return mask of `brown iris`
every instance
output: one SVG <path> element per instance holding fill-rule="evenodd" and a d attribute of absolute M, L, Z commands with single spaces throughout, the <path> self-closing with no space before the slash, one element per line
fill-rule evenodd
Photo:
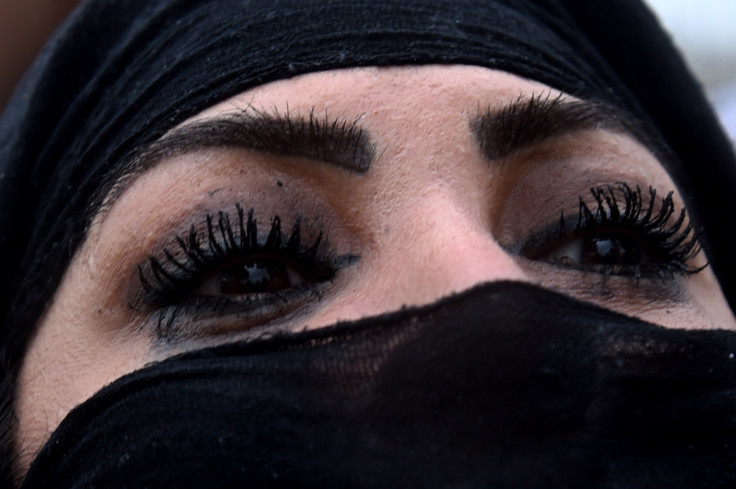
<path fill-rule="evenodd" d="M 251 258 L 229 266 L 223 269 L 202 285 L 205 290 L 213 295 L 238 296 L 266 292 L 274 292 L 287 289 L 298 285 L 303 281 L 301 275 L 279 260 L 266 258 Z"/>
<path fill-rule="evenodd" d="M 583 264 L 626 265 L 637 265 L 642 263 L 642 248 L 638 240 L 630 236 L 622 235 L 611 235 L 607 236 L 592 236 L 579 239 L 580 253 L 580 257 L 579 262 Z"/>

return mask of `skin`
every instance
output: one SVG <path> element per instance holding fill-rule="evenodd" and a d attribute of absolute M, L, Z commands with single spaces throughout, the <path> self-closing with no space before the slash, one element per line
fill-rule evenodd
<path fill-rule="evenodd" d="M 240 149 L 211 148 L 169 157 L 134 180 L 96 219 L 83 245 L 79 248 L 32 338 L 20 377 L 17 408 L 21 425 L 16 439 L 21 473 L 69 410 L 112 381 L 151 362 L 184 351 L 276 330 L 312 328 L 429 302 L 487 281 L 514 280 L 530 282 L 670 328 L 735 328 L 736 322 L 711 271 L 642 280 L 561 266 L 547 255 L 531 259 L 510 250 L 534 230 L 556 223 L 562 211 L 575 216 L 580 196 L 587 196 L 592 186 L 623 182 L 665 194 L 676 187 L 658 160 L 631 136 L 616 131 L 577 131 L 490 162 L 482 155 L 469 123 L 483 107 L 498 108 L 530 95 L 559 95 L 547 86 L 499 71 L 463 66 L 424 66 L 420 67 L 360 68 L 309 74 L 261 86 L 208 109 L 193 118 L 197 121 L 247 108 L 303 116 L 311 113 L 360 123 L 376 143 L 376 159 L 365 174 L 311 161 Z M 179 337 L 174 341 L 155 341 L 150 332 L 157 311 L 135 302 L 142 289 L 137 267 L 188 229 L 221 210 L 232 215 L 237 204 L 254 211 L 264 234 L 273 215 L 279 215 L 287 231 L 300 214 L 307 244 L 322 230 L 336 254 L 356 256 L 318 294 L 259 325 L 243 317 L 181 320 L 183 331 L 206 322 L 204 332 Z M 191 295 L 208 295 L 218 277 L 217 269 L 192 286 Z M 693 268 L 705 264 L 703 253 L 688 260 Z M 684 205 L 675 194 L 677 212 Z"/>

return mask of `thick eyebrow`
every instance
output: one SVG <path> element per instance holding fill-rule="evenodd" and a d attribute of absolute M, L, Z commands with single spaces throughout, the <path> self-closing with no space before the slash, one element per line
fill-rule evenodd
<path fill-rule="evenodd" d="M 362 174 L 368 171 L 375 156 L 376 145 L 367 131 L 360 126 L 361 116 L 353 120 L 318 117 L 312 110 L 306 118 L 276 111 L 269 113 L 250 108 L 238 112 L 192 122 L 174 129 L 130 157 L 101 187 L 106 190 L 103 205 L 110 205 L 134 178 L 156 165 L 160 161 L 187 153 L 210 148 L 236 148 L 283 156 L 294 156 L 334 166 Z"/>
<path fill-rule="evenodd" d="M 471 128 L 485 158 L 491 161 L 503 158 L 514 153 L 575 132 L 590 130 L 608 130 L 616 132 L 624 132 L 635 138 L 662 160 L 668 159 L 669 151 L 654 129 L 621 109 L 596 101 L 570 99 L 563 96 L 552 97 L 548 95 L 541 94 L 527 98 L 521 97 L 509 105 L 496 109 L 490 109 L 470 121 Z"/>

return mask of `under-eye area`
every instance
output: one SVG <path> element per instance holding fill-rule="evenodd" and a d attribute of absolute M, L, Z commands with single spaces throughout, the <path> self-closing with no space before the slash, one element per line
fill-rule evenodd
<path fill-rule="evenodd" d="M 641 187 L 619 182 L 615 184 L 591 187 L 588 193 L 579 197 L 575 211 L 560 210 L 559 220 L 539 231 L 535 231 L 523 241 L 509 246 L 509 251 L 529 260 L 560 268 L 599 274 L 605 277 L 616 276 L 626 277 L 637 283 L 641 280 L 657 280 L 663 283 L 702 271 L 708 265 L 696 263 L 701 247 L 686 210 L 675 203 L 672 190 L 663 195 L 651 186 L 643 191 Z"/>
<path fill-rule="evenodd" d="M 182 235 L 175 235 L 168 246 L 158 253 L 150 256 L 137 268 L 142 292 L 133 304 L 134 308 L 153 312 L 146 323 L 152 329 L 151 333 L 159 340 L 174 341 L 178 339 L 246 330 L 289 316 L 311 304 L 318 303 L 322 293 L 341 269 L 358 260 L 354 254 L 338 254 L 331 246 L 323 229 L 310 228 L 309 220 L 298 216 L 286 224 L 278 215 L 259 219 L 254 209 L 245 209 L 238 203 L 233 208 L 208 215 Z"/>

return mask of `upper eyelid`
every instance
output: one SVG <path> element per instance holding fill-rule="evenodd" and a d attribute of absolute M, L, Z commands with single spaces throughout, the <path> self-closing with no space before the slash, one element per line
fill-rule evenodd
<path fill-rule="evenodd" d="M 168 262 L 182 270 L 181 263 L 189 262 L 196 268 L 200 262 L 208 260 L 204 257 L 225 257 L 234 249 L 265 246 L 270 247 L 280 247 L 285 237 L 286 246 L 297 247 L 301 241 L 301 217 L 297 215 L 291 228 L 284 228 L 279 216 L 275 215 L 267 226 L 260 226 L 252 208 L 247 211 L 237 202 L 234 206 L 235 212 L 220 211 L 215 214 L 209 212 L 200 220 L 181 231 L 174 231 L 166 237 L 165 245 L 160 247 L 161 251 L 151 255 L 138 266 L 140 277 L 145 289 L 145 275 L 156 275 L 156 268 L 162 269 L 161 262 Z M 316 243 L 323 241 L 321 230 Z M 185 271 L 193 273 L 190 269 Z"/>
<path fill-rule="evenodd" d="M 235 257 L 242 257 L 243 252 L 273 253 L 293 257 L 306 261 L 318 259 L 341 268 L 356 261 L 359 257 L 350 251 L 338 255 L 338 245 L 334 243 L 330 219 L 325 219 L 323 215 L 310 212 L 303 214 L 299 211 L 285 211 L 286 220 L 281 219 L 279 212 L 264 208 L 245 208 L 237 202 L 231 206 L 221 207 L 219 211 L 207 210 L 192 216 L 174 228 L 168 230 L 159 242 L 151 247 L 148 255 L 137 264 L 137 279 L 145 290 L 135 289 L 133 303 L 142 305 L 153 301 L 157 296 L 151 293 L 150 280 L 174 283 L 189 280 L 203 273 L 202 266 L 208 267 L 218 260 L 224 262 Z M 165 274 L 174 274 L 167 278 Z"/>

